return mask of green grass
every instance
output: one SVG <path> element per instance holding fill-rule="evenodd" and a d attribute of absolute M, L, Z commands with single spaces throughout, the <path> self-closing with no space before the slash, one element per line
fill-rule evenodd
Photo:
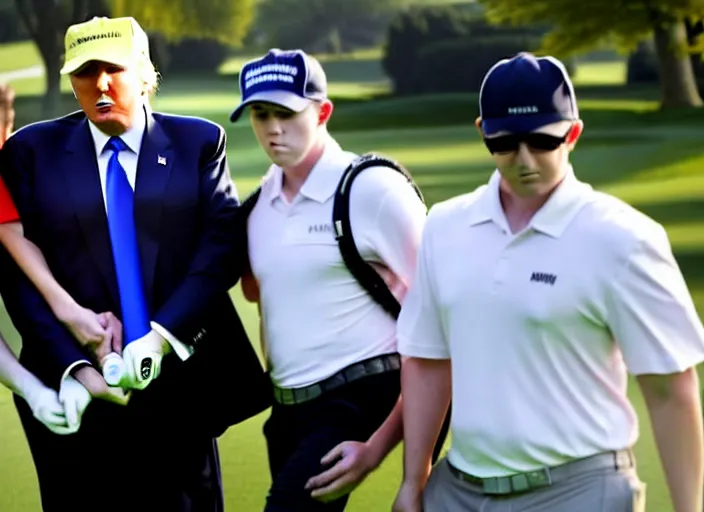
<path fill-rule="evenodd" d="M 573 81 L 576 86 L 585 85 L 621 85 L 625 83 L 626 79 L 626 67 L 624 61 L 615 61 L 611 62 L 582 62 L 578 63 L 576 72 Z"/>
<path fill-rule="evenodd" d="M 20 69 L 28 68 L 42 63 L 40 54 L 37 49 L 36 45 L 30 41 L 24 42 L 11 43 L 0 45 L 0 73 Z"/>
<path fill-rule="evenodd" d="M 658 112 L 656 90 L 619 88 L 617 79 L 623 68 L 613 64 L 585 63 L 576 79 L 586 131 L 572 159 L 579 177 L 626 200 L 666 225 L 676 254 L 700 311 L 704 306 L 704 200 L 704 154 L 701 143 L 704 133 L 703 112 Z M 332 59 L 329 64 L 333 91 L 338 95 L 331 128 L 344 147 L 357 152 L 379 151 L 401 160 L 411 170 L 430 204 L 471 189 L 486 181 L 492 166 L 472 123 L 477 114 L 476 95 L 445 95 L 359 102 L 358 94 L 380 82 L 373 54 L 344 62 Z M 243 197 L 255 187 L 267 164 L 264 153 L 259 149 L 246 120 L 233 126 L 226 119 L 238 100 L 232 75 L 204 80 L 195 77 L 166 82 L 153 104 L 159 110 L 209 117 L 227 128 L 228 152 L 233 176 Z M 269 481 L 261 428 L 266 413 L 228 431 L 220 441 L 228 510 L 240 512 L 260 511 Z M 0 462 L 3 490 L 0 494 L 0 512 L 32 512 L 39 511 L 36 482 L 29 453 L 8 392 L 2 388 L 0 398 Z M 632 385 L 629 392 L 640 415 L 642 435 L 636 448 L 641 476 L 648 484 L 648 511 L 671 512 L 667 491 L 640 393 Z M 400 453 L 398 449 L 352 498 L 350 512 L 388 510 L 400 479 Z M 37 93 L 41 91 L 41 82 L 27 80 L 17 104 L 20 123 L 39 116 Z M 256 308 L 242 300 L 238 287 L 231 292 L 254 343 L 258 347 Z M 20 343 L 3 309 L 0 309 L 0 330 L 16 348 Z M 75 109 L 75 100 L 67 95 L 64 110 Z M 236 72 L 236 62 L 228 72 Z"/>

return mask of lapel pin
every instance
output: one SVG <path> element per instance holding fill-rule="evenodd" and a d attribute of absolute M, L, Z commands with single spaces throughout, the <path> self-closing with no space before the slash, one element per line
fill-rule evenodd
<path fill-rule="evenodd" d="M 161 165 L 166 165 L 167 161 L 166 162 L 166 157 L 159 155 L 157 159 L 158 164 Z"/>

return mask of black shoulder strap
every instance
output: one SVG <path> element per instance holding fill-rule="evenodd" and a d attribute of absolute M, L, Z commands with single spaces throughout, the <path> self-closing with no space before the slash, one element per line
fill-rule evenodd
<path fill-rule="evenodd" d="M 261 192 L 261 186 L 259 186 L 246 198 L 244 202 L 241 203 L 239 207 L 243 213 L 245 219 L 249 217 L 256 203 Z"/>
<path fill-rule="evenodd" d="M 242 271 L 244 272 L 251 268 L 251 264 L 249 260 L 249 253 L 248 249 L 249 245 L 249 239 L 248 218 L 256 204 L 261 192 L 261 186 L 259 186 L 240 204 L 238 210 L 239 219 L 238 229 L 241 229 L 244 234 L 245 248 L 242 257 L 242 262 L 243 266 Z"/>
<path fill-rule="evenodd" d="M 371 153 L 367 153 L 355 159 L 345 170 L 336 190 L 333 207 L 333 225 L 341 254 L 344 261 L 350 272 L 367 291 L 377 303 L 395 319 L 399 316 L 401 305 L 391 292 L 381 276 L 362 258 L 357 249 L 352 232 L 349 215 L 350 193 L 353 181 L 362 171 L 370 167 L 387 167 L 397 171 L 404 175 L 419 197 L 424 202 L 423 195 L 413 180 L 410 174 L 402 165 L 391 159 Z"/>

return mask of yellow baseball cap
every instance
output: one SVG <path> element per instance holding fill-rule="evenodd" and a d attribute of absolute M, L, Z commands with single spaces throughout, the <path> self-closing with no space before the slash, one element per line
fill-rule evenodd
<path fill-rule="evenodd" d="M 147 35 L 134 18 L 130 17 L 113 18 L 101 17 L 95 17 L 90 20 L 82 23 L 71 25 L 67 30 L 65 37 L 65 61 L 60 74 L 71 74 L 78 70 L 90 61 L 100 61 L 123 67 L 127 67 L 137 62 L 140 56 L 149 59 L 149 44 Z"/>

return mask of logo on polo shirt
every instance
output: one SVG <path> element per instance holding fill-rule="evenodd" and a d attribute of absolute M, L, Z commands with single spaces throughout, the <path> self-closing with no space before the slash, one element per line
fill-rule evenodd
<path fill-rule="evenodd" d="M 308 226 L 308 232 L 309 234 L 314 233 L 326 233 L 334 231 L 331 224 L 313 224 Z"/>
<path fill-rule="evenodd" d="M 554 285 L 557 277 L 556 275 L 548 273 L 533 272 L 530 279 L 530 282 L 538 282 L 547 284 Z"/>

